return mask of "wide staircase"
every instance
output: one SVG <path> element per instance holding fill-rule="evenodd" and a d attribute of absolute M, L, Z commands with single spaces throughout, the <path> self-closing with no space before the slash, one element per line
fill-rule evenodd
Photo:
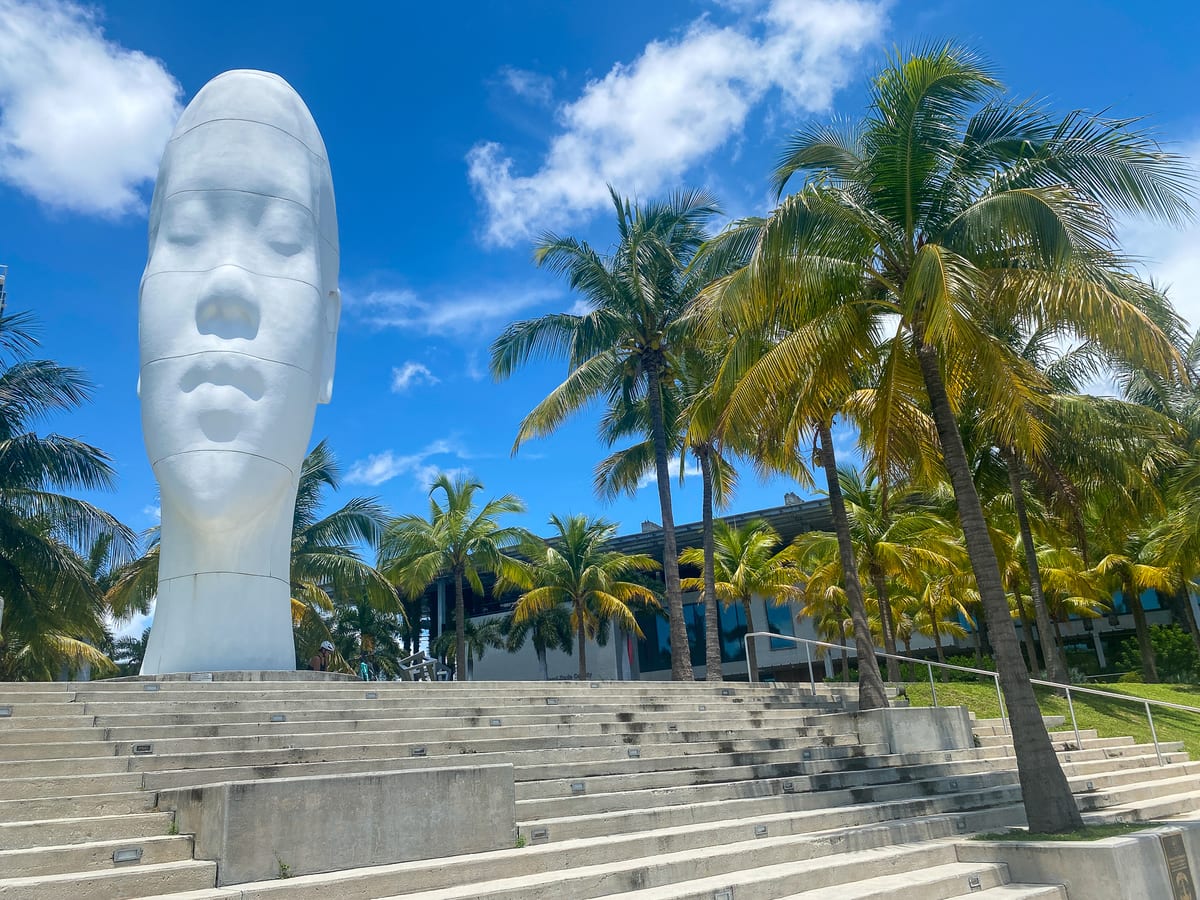
<path fill-rule="evenodd" d="M 619 895 L 644 900 L 779 900 L 785 898 L 932 900 L 939 898 L 1067 898 L 1059 886 L 1011 884 L 1004 864 L 959 863 L 954 845 L 965 835 L 1023 823 L 1012 748 L 1001 722 L 975 722 L 976 748 L 896 755 L 887 746 L 860 743 L 852 694 L 827 686 L 814 696 L 806 686 L 559 682 L 523 683 L 200 682 L 178 681 L 0 685 L 0 898 L 187 898 L 384 898 L 541 898 L 563 900 Z M 494 761 L 515 766 L 518 829 L 510 849 L 218 887 L 215 862 L 194 858 L 192 835 L 178 833 L 173 812 L 158 809 L 159 790 L 231 781 L 486 764 Z M 1191 763 L 1179 744 L 1162 744 L 1164 766 L 1151 746 L 1089 732 L 1057 731 L 1052 737 L 1086 816 L 1130 821 L 1157 820 L 1200 811 L 1200 763 Z M 420 822 L 422 809 L 396 809 L 397 822 Z"/>

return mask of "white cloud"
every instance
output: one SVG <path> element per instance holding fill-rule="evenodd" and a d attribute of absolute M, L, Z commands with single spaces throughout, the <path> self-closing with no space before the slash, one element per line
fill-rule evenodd
<path fill-rule="evenodd" d="M 469 458 L 466 452 L 451 440 L 441 438 L 431 443 L 421 450 L 407 455 L 398 454 L 391 450 L 371 455 L 352 464 L 345 479 L 347 483 L 377 486 L 402 475 L 411 475 L 415 488 L 426 489 L 439 472 L 447 472 L 452 478 L 466 470 L 462 468 L 450 468 L 431 461 L 437 457 L 451 457 L 458 460 Z"/>
<path fill-rule="evenodd" d="M 93 11 L 64 0 L 0 0 L 0 167 L 0 178 L 44 203 L 81 212 L 115 215 L 144 208 L 138 188 L 155 175 L 164 145 L 179 114 L 181 87 L 160 61 L 107 40 Z"/>
<path fill-rule="evenodd" d="M 549 76 L 538 73 L 509 66 L 505 66 L 500 71 L 500 77 L 505 85 L 516 95 L 531 102 L 541 105 L 549 105 L 553 98 L 553 79 Z"/>
<path fill-rule="evenodd" d="M 480 292 L 424 297 L 409 289 L 376 289 L 360 294 L 352 290 L 343 293 L 347 313 L 368 325 L 377 328 L 396 328 L 414 331 L 428 335 L 493 338 L 502 326 L 525 311 L 563 296 L 559 288 L 504 286 Z"/>
<path fill-rule="evenodd" d="M 432 385 L 439 383 L 439 379 L 433 375 L 430 369 L 423 364 L 411 360 L 405 362 L 399 367 L 393 367 L 392 374 L 391 392 L 402 393 L 411 387 L 423 384 Z"/>
<path fill-rule="evenodd" d="M 636 489 L 641 490 L 652 485 L 656 485 L 657 481 L 655 470 L 650 470 L 641 477 L 637 483 Z M 702 473 L 698 464 L 686 464 L 683 473 L 684 479 L 691 477 L 700 477 Z M 679 474 L 678 465 L 674 462 L 670 468 L 671 476 L 674 484 Z"/>
<path fill-rule="evenodd" d="M 692 22 L 680 38 L 651 42 L 631 64 L 617 63 L 605 77 L 590 82 L 575 101 L 561 106 L 557 112 L 562 131 L 554 138 L 539 170 L 530 176 L 514 173 L 514 161 L 497 142 L 481 142 L 468 153 L 468 176 L 487 208 L 486 241 L 508 246 L 542 229 L 559 227 L 608 204 L 607 182 L 625 194 L 646 194 L 659 190 L 740 132 L 751 109 L 771 90 L 779 90 L 791 111 L 823 111 L 852 74 L 851 63 L 861 50 L 878 39 L 885 23 L 885 3 L 866 0 L 769 0 L 737 5 L 744 16 L 737 24 L 718 28 L 707 16 Z"/>
<path fill-rule="evenodd" d="M 155 522 L 159 522 L 161 519 L 161 505 L 157 502 L 152 504 L 148 504 L 142 508 L 143 515 Z"/>

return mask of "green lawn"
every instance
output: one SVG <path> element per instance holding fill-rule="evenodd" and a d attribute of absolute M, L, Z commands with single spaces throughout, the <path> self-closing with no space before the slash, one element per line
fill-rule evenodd
<path fill-rule="evenodd" d="M 1076 695 L 1075 710 L 1079 729 L 1094 728 L 1101 737 L 1133 736 L 1140 744 L 1152 741 L 1143 705 L 1125 700 Z M 999 717 L 999 705 L 993 684 L 947 683 L 937 685 L 938 705 L 966 705 L 979 719 Z M 1200 759 L 1200 714 L 1152 708 L 1159 741 L 1183 741 L 1193 759 Z M 1106 691 L 1200 707 L 1200 687 L 1192 685 L 1151 685 L 1124 683 L 1102 687 Z M 1044 715 L 1062 715 L 1066 722 L 1061 730 L 1070 730 L 1070 715 L 1065 697 L 1049 688 L 1037 688 L 1040 706 Z M 931 705 L 929 683 L 906 684 L 906 692 L 912 705 Z"/>

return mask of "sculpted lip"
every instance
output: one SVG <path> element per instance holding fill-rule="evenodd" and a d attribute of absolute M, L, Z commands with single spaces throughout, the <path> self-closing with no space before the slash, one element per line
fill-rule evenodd
<path fill-rule="evenodd" d="M 215 361 L 201 361 L 189 367 L 181 379 L 180 388 L 186 393 L 191 393 L 201 386 L 232 387 L 254 402 L 262 398 L 265 390 L 264 380 L 257 368 L 248 360 L 236 361 L 224 359 Z"/>

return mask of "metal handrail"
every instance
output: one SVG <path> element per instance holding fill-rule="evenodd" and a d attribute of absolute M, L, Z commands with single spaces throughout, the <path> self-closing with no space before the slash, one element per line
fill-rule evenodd
<path fill-rule="evenodd" d="M 1200 708 L 1158 700 L 1153 700 L 1115 692 L 1088 688 L 1031 678 L 1030 683 L 1063 691 L 1066 695 L 1076 746 L 1082 750 L 1082 743 L 1075 713 L 1072 692 L 1094 695 L 1141 704 L 1146 714 L 1158 764 L 1165 765 L 1151 710 L 1151 705 L 1200 715 Z M 998 672 L 961 666 L 889 653 L 872 648 L 876 656 L 925 665 L 928 673 L 933 705 L 938 706 L 933 666 L 993 678 L 999 703 L 1000 717 L 1005 733 L 1011 733 Z M 812 693 L 816 694 L 815 676 L 810 646 L 853 651 L 858 655 L 857 647 L 767 632 L 749 632 L 743 638 L 748 662 L 749 658 L 749 640 L 763 637 L 803 644 Z M 748 680 L 754 683 L 756 673 L 748 667 Z"/>

